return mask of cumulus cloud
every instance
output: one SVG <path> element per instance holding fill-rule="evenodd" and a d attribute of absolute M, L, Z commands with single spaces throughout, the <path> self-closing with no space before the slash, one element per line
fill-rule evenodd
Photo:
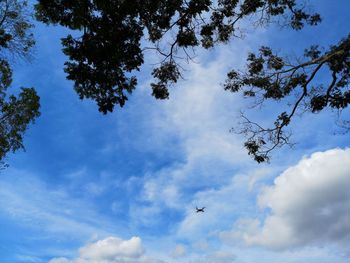
<path fill-rule="evenodd" d="M 349 246 L 350 239 L 350 149 L 333 149 L 327 151 L 314 153 L 308 158 L 304 158 L 296 165 L 288 169 L 275 179 L 274 184 L 264 189 L 258 198 L 258 203 L 261 208 L 267 208 L 270 212 L 263 222 L 256 219 L 242 219 L 237 221 L 233 231 L 220 233 L 224 240 L 240 239 L 249 245 L 259 245 L 275 249 L 284 249 L 309 245 L 320 245 L 331 243 Z"/>
<path fill-rule="evenodd" d="M 79 249 L 79 258 L 71 260 L 63 257 L 51 259 L 48 263 L 150 263 L 152 262 L 157 263 L 161 263 L 162 261 L 157 259 L 151 258 L 145 255 L 145 251 L 142 245 L 142 240 L 138 237 L 133 237 L 128 240 L 124 240 L 117 237 L 108 237 L 89 244 Z"/>

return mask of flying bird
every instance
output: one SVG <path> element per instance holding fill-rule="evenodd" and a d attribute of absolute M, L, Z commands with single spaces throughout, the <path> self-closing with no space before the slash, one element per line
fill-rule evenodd
<path fill-rule="evenodd" d="M 206 212 L 204 211 L 205 207 L 200 208 L 196 207 L 196 213 L 202 212 Z"/>

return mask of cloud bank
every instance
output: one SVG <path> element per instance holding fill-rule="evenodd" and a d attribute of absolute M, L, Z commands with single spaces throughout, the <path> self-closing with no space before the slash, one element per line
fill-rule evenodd
<path fill-rule="evenodd" d="M 332 243 L 344 247 L 349 246 L 350 238 L 350 149 L 334 149 L 315 153 L 308 158 L 304 158 L 296 165 L 289 168 L 276 178 L 273 185 L 265 188 L 258 198 L 259 207 L 268 209 L 270 212 L 263 222 L 257 219 L 241 219 L 237 221 L 234 230 L 220 233 L 224 240 L 242 240 L 249 245 L 258 245 L 273 249 L 285 249 L 304 246 L 322 245 Z"/>

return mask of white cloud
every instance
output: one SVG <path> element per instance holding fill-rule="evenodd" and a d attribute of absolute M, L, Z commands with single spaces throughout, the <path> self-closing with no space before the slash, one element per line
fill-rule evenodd
<path fill-rule="evenodd" d="M 220 235 L 225 239 L 242 239 L 249 245 L 259 245 L 274 249 L 285 249 L 309 245 L 323 245 L 329 243 L 341 245 L 348 247 L 350 242 L 350 149 L 333 149 L 327 151 L 314 153 L 308 158 L 304 158 L 296 165 L 288 169 L 275 179 L 274 185 L 265 188 L 259 196 L 258 203 L 261 208 L 267 208 L 271 211 L 262 223 L 256 219 L 242 219 L 236 222 L 235 230 L 229 232 L 225 232 Z"/>
<path fill-rule="evenodd" d="M 145 251 L 142 245 L 142 242 L 140 238 L 134 236 L 128 240 L 124 240 L 117 237 L 108 237 L 104 239 L 88 244 L 83 247 L 79 248 L 79 254 L 78 258 L 71 260 L 63 257 L 51 259 L 48 263 L 150 263 L 152 262 L 157 263 L 161 263 L 162 261 L 158 259 L 152 258 L 145 255 Z"/>
<path fill-rule="evenodd" d="M 119 238 L 115 237 L 108 237 L 107 239 L 100 240 L 95 243 L 90 244 L 83 247 L 79 250 L 82 258 L 91 259 L 96 259 L 123 258 L 138 258 L 145 252 L 141 245 L 141 239 L 138 237 L 133 237 L 129 240 L 123 240 Z"/>

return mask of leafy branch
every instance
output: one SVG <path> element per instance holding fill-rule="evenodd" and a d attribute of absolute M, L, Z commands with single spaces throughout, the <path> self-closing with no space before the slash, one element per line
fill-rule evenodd
<path fill-rule="evenodd" d="M 249 54 L 248 59 L 247 72 L 241 73 L 234 70 L 228 73 L 228 77 L 224 86 L 226 90 L 233 92 L 242 91 L 245 97 L 255 98 L 255 106 L 262 104 L 267 100 L 285 100 L 290 97 L 296 96 L 294 103 L 292 103 L 290 111 L 280 113 L 277 117 L 273 127 L 269 128 L 265 128 L 250 120 L 242 113 L 241 116 L 243 120 L 241 124 L 243 128 L 238 132 L 247 135 L 247 140 L 245 144 L 249 154 L 258 162 L 268 161 L 271 153 L 276 147 L 280 147 L 284 145 L 291 145 L 290 140 L 291 133 L 285 131 L 286 127 L 290 124 L 296 113 L 301 110 L 302 105 L 308 105 L 308 111 L 315 113 L 320 111 L 327 107 L 340 110 L 346 108 L 350 102 L 350 93 L 348 84 L 350 80 L 350 35 L 335 46 L 331 46 L 328 51 L 322 53 L 317 46 L 313 46 L 304 53 L 305 62 L 292 64 L 287 60 L 273 53 L 269 47 L 261 47 L 258 55 L 253 53 Z M 327 70 L 331 82 L 326 86 L 314 80 L 323 67 Z"/>

